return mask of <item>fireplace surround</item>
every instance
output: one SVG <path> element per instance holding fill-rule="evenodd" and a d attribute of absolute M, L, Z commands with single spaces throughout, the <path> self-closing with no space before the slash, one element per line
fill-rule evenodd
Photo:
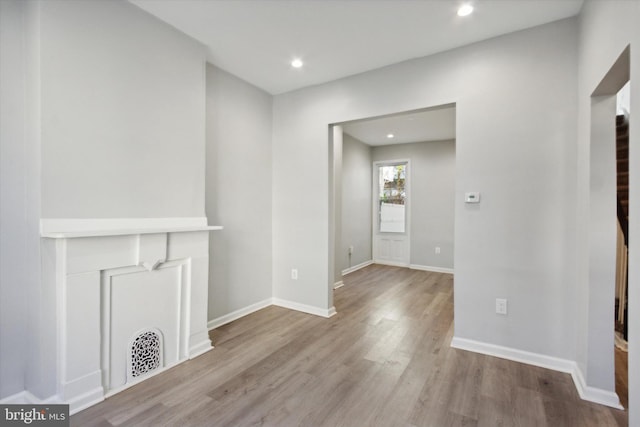
<path fill-rule="evenodd" d="M 100 219 L 93 220 L 41 219 L 43 290 L 43 299 L 56 302 L 43 304 L 40 336 L 48 336 L 47 354 L 54 355 L 49 369 L 45 369 L 56 395 L 51 400 L 70 404 L 72 414 L 164 370 L 212 349 L 207 327 L 209 232 L 223 227 L 206 225 L 206 218 Z"/>

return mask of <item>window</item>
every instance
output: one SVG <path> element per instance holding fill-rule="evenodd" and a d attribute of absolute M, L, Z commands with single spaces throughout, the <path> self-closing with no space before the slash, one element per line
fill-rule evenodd
<path fill-rule="evenodd" d="M 378 166 L 378 205 L 379 231 L 386 233 L 405 233 L 406 213 L 405 209 L 406 203 L 406 181 L 407 163 L 391 164 Z"/>

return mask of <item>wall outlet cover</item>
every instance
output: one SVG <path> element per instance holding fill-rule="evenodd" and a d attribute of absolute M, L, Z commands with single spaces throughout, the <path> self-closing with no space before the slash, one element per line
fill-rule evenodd
<path fill-rule="evenodd" d="M 496 305 L 496 314 L 500 314 L 505 315 L 507 314 L 507 299 L 497 298 L 495 303 Z"/>

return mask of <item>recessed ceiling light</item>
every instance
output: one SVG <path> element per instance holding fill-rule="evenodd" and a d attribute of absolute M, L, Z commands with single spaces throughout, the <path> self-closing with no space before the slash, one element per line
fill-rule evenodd
<path fill-rule="evenodd" d="M 387 133 L 387 138 L 391 139 L 394 138 L 394 134 L 390 133 L 388 135 Z"/>
<path fill-rule="evenodd" d="M 303 66 L 303 62 L 301 59 L 297 58 L 291 61 L 291 66 L 295 68 L 300 68 Z"/>
<path fill-rule="evenodd" d="M 460 6 L 457 12 L 458 16 L 466 16 L 470 15 L 473 11 L 474 9 L 472 5 L 470 4 L 462 4 L 464 5 Z"/>

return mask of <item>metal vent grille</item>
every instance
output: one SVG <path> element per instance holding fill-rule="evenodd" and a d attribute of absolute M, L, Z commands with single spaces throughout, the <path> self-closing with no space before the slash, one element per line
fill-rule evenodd
<path fill-rule="evenodd" d="M 129 348 L 128 368 L 128 380 L 135 379 L 156 370 L 162 366 L 162 336 L 159 331 L 151 330 L 146 330 L 138 335 L 133 339 Z"/>

